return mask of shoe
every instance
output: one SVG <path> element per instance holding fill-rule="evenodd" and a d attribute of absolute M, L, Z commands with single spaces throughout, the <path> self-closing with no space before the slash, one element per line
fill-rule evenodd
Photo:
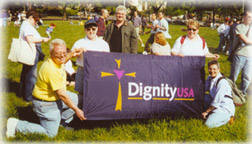
<path fill-rule="evenodd" d="M 234 116 L 231 116 L 229 122 L 228 123 L 232 125 L 234 124 Z"/>
<path fill-rule="evenodd" d="M 229 55 L 229 51 L 226 51 L 226 55 Z"/>
<path fill-rule="evenodd" d="M 141 47 L 144 47 L 146 45 L 142 44 Z"/>
<path fill-rule="evenodd" d="M 15 132 L 17 123 L 19 120 L 15 118 L 9 118 L 7 121 L 7 127 L 6 136 L 7 138 L 14 137 L 15 137 Z"/>

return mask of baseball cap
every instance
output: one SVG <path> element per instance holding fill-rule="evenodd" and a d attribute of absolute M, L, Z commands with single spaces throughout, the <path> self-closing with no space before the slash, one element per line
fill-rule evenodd
<path fill-rule="evenodd" d="M 96 22 L 94 21 L 96 20 L 91 19 L 87 21 L 86 20 L 84 27 L 85 28 L 89 27 L 90 26 L 96 26 L 97 27 L 98 26 Z"/>

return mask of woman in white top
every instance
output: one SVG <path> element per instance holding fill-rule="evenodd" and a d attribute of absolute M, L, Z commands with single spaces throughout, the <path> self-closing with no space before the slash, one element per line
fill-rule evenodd
<path fill-rule="evenodd" d="M 108 52 L 110 52 L 110 49 L 108 43 L 102 39 L 98 38 L 97 34 L 96 36 L 98 30 L 98 26 L 96 22 L 92 19 L 91 19 L 87 21 L 84 26 L 86 35 L 85 38 L 83 38 L 75 42 L 72 48 L 72 51 L 82 49 L 80 50 L 84 52 L 89 51 Z M 83 82 L 84 78 L 83 69 L 84 65 L 83 60 L 83 54 L 77 57 L 76 65 L 78 65 L 77 72 L 75 78 L 75 91 L 79 92 L 80 98 L 83 98 L 81 97 L 83 94 Z"/>
<path fill-rule="evenodd" d="M 190 19 L 187 24 L 187 34 L 186 36 L 182 36 L 177 39 L 171 51 L 172 51 L 171 54 L 175 56 L 182 56 L 180 57 L 187 56 L 206 56 L 207 58 L 211 58 L 218 59 L 219 57 L 219 55 L 210 53 L 207 47 L 205 40 L 198 35 L 199 29 L 199 25 L 198 21 L 191 19 Z"/>
<path fill-rule="evenodd" d="M 33 10 L 29 10 L 26 15 L 26 20 L 23 21 L 20 28 L 19 35 L 22 39 L 26 41 L 30 44 L 35 44 L 37 49 L 35 61 L 34 65 L 30 66 L 30 65 L 23 64 L 23 66 L 20 81 L 20 88 L 19 95 L 23 97 L 23 99 L 27 101 L 31 101 L 32 99 L 32 93 L 37 77 L 37 66 L 39 54 L 38 50 L 39 51 L 41 51 L 41 42 L 48 42 L 49 40 L 49 38 L 45 38 L 40 36 L 40 35 L 34 27 L 35 25 L 39 20 L 40 15 L 39 14 L 37 11 Z"/>
<path fill-rule="evenodd" d="M 171 55 L 170 50 L 171 49 L 170 46 L 166 40 L 165 35 L 161 32 L 157 32 L 154 37 L 154 42 L 151 46 L 150 48 L 151 48 L 153 54 L 156 55 Z"/>

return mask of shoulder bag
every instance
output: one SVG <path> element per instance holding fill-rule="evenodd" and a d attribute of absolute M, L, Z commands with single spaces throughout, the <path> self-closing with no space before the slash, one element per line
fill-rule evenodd
<path fill-rule="evenodd" d="M 21 38 L 17 39 L 18 38 L 13 38 L 12 41 L 10 51 L 8 57 L 8 59 L 12 61 L 13 62 L 17 62 L 28 65 L 34 65 L 36 56 L 36 48 L 34 43 L 32 44 L 30 44 L 26 41 Z"/>

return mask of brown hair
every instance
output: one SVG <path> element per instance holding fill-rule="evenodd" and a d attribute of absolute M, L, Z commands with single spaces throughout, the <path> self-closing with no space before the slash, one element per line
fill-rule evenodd
<path fill-rule="evenodd" d="M 220 65 L 218 61 L 216 60 L 212 60 L 208 62 L 208 68 L 212 65 L 217 65 L 218 68 L 220 68 Z"/>
<path fill-rule="evenodd" d="M 34 9 L 29 10 L 26 14 L 26 18 L 28 19 L 31 15 L 34 19 L 39 19 L 40 18 L 40 14 Z"/>
<path fill-rule="evenodd" d="M 167 44 L 167 42 L 165 36 L 162 32 L 157 32 L 154 37 L 154 41 L 159 44 L 163 46 Z"/>
<path fill-rule="evenodd" d="M 187 27 L 191 26 L 192 25 L 196 27 L 198 30 L 200 26 L 198 21 L 197 20 L 189 19 L 187 23 Z"/>

